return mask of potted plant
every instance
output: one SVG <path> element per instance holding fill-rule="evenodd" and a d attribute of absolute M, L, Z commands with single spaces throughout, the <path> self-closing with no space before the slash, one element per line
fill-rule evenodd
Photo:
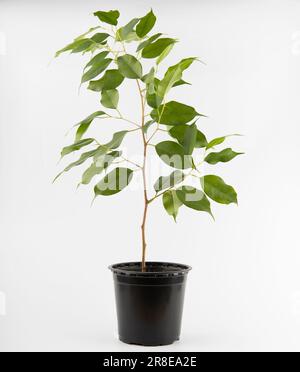
<path fill-rule="evenodd" d="M 94 197 L 115 195 L 129 185 L 134 175 L 140 171 L 144 201 L 141 228 L 141 261 L 110 265 L 114 277 L 120 340 L 129 343 L 147 345 L 161 345 L 170 344 L 179 339 L 185 286 L 187 275 L 191 268 L 187 265 L 162 262 L 146 262 L 146 227 L 148 211 L 154 201 L 160 199 L 166 212 L 176 220 L 179 208 L 183 206 L 212 215 L 210 200 L 223 204 L 237 203 L 237 195 L 233 187 L 225 183 L 220 177 L 211 174 L 203 175 L 200 167 L 204 162 L 211 165 L 228 162 L 240 154 L 228 147 L 219 152 L 214 148 L 223 143 L 227 136 L 218 137 L 208 141 L 202 131 L 198 130 L 197 120 L 204 116 L 187 104 L 167 99 L 169 91 L 176 87 L 188 84 L 183 78 L 183 72 L 199 59 L 193 57 L 185 58 L 168 68 L 162 74 L 158 71 L 161 63 L 171 51 L 177 41 L 160 33 L 149 35 L 156 22 L 156 17 L 152 10 L 141 18 L 135 18 L 123 26 L 118 25 L 120 13 L 116 10 L 98 11 L 94 13 L 100 23 L 57 52 L 56 57 L 65 52 L 88 54 L 90 57 L 84 68 L 80 84 L 87 84 L 87 88 L 99 95 L 101 105 L 105 108 L 100 108 L 75 125 L 75 138 L 73 143 L 63 148 L 60 157 L 83 150 L 78 159 L 67 166 L 55 179 L 76 166 L 90 162 L 82 175 L 81 184 L 86 185 L 94 182 Z M 130 118 L 124 117 L 118 108 L 119 96 L 118 87 L 129 79 L 134 80 L 140 101 L 140 120 L 137 124 Z M 96 119 L 121 120 L 128 122 L 129 129 L 113 133 L 111 140 L 105 143 L 87 136 L 87 132 Z M 148 190 L 147 183 L 149 154 L 150 150 L 158 155 L 172 170 L 158 178 L 152 190 Z M 125 157 L 120 149 L 124 138 L 133 134 L 139 135 L 143 145 L 143 161 L 138 163 Z M 196 181 L 198 187 L 191 185 L 190 179 Z M 164 139 L 158 141 L 158 134 L 164 135 Z"/>

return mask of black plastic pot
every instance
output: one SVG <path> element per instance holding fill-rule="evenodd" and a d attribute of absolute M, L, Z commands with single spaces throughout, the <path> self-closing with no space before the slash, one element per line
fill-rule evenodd
<path fill-rule="evenodd" d="M 119 339 L 125 343 L 151 346 L 168 345 L 179 339 L 180 335 L 186 280 L 191 267 L 179 264 L 158 262 L 147 262 L 147 272 L 141 272 L 141 264 L 137 262 L 116 264 L 109 267 L 113 273 L 115 286 L 116 302 L 118 321 Z"/>

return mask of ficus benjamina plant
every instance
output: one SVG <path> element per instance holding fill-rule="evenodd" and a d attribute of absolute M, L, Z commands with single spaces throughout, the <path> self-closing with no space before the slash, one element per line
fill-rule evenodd
<path fill-rule="evenodd" d="M 103 109 L 99 108 L 74 126 L 75 134 L 74 142 L 61 150 L 61 157 L 83 150 L 78 159 L 67 166 L 55 179 L 76 166 L 88 163 L 81 180 L 80 184 L 90 184 L 94 178 L 101 177 L 94 185 L 94 196 L 111 196 L 123 190 L 131 181 L 136 171 L 140 171 L 142 176 L 144 204 L 141 228 L 142 238 L 142 251 L 141 270 L 146 271 L 146 235 L 145 230 L 149 205 L 159 197 L 166 212 L 176 220 L 179 208 L 183 206 L 212 214 L 210 200 L 223 204 L 237 203 L 237 194 L 233 187 L 225 183 L 219 176 L 211 174 L 203 175 L 200 168 L 203 163 L 213 164 L 229 162 L 241 153 L 228 148 L 219 151 L 214 148 L 224 143 L 228 136 L 222 136 L 209 140 L 198 127 L 198 119 L 205 116 L 187 104 L 168 99 L 168 93 L 175 88 L 190 84 L 183 79 L 183 72 L 199 59 L 195 57 L 184 58 L 161 73 L 159 72 L 160 64 L 168 55 L 178 40 L 168 37 L 161 33 L 150 34 L 156 22 L 156 17 L 151 9 L 144 17 L 133 19 L 123 26 L 118 24 L 120 14 L 118 10 L 98 11 L 93 14 L 100 23 L 75 39 L 69 44 L 57 52 L 56 57 L 65 52 L 86 54 L 90 56 L 84 68 L 80 84 L 87 84 L 87 88 L 97 94 Z M 140 103 L 140 119 L 138 123 L 124 117 L 118 109 L 120 84 L 125 84 L 127 80 L 135 81 Z M 114 133 L 110 141 L 105 143 L 86 135 L 90 127 L 97 119 L 113 120 L 117 119 L 127 122 L 132 128 Z M 159 177 L 154 185 L 152 195 L 147 188 L 147 156 L 149 147 L 154 147 L 156 153 L 172 170 L 170 174 Z M 121 148 L 124 138 L 133 133 L 139 134 L 143 145 L 143 161 L 139 164 L 124 157 Z M 191 177 L 196 178 L 199 186 L 195 187 L 188 183 Z M 159 132 L 167 138 L 158 142 L 154 140 Z M 195 152 L 201 152 L 201 161 L 196 160 Z M 152 67 L 145 68 L 151 61 Z"/>

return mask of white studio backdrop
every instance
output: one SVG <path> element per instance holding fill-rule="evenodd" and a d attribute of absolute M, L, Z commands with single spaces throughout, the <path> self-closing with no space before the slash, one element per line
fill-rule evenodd
<path fill-rule="evenodd" d="M 295 0 L 229 1 L 214 0 L 188 1 L 136 1 L 68 1 L 0 0 L 0 257 L 0 351 L 134 351 L 143 349 L 118 342 L 112 276 L 106 267 L 112 263 L 140 259 L 140 222 L 142 210 L 142 191 L 128 189 L 113 197 L 97 199 L 91 209 L 92 187 L 76 188 L 81 173 L 78 169 L 70 172 L 52 186 L 51 181 L 61 168 L 56 165 L 61 147 L 71 142 L 72 136 L 64 137 L 68 129 L 99 107 L 97 95 L 78 88 L 82 67 L 87 58 L 76 55 L 53 59 L 54 52 L 98 22 L 91 14 L 97 10 L 120 9 L 123 23 L 137 16 L 142 16 L 152 7 L 158 18 L 156 29 L 180 40 L 162 67 L 162 71 L 169 65 L 187 56 L 199 56 L 207 65 L 195 64 L 186 73 L 184 77 L 194 85 L 176 89 L 176 99 L 194 106 L 210 118 L 199 121 L 209 137 L 239 132 L 245 136 L 227 140 L 235 150 L 245 151 L 245 155 L 212 170 L 237 188 L 240 206 L 214 206 L 216 223 L 206 214 L 182 208 L 176 226 L 157 201 L 150 211 L 148 233 L 148 259 L 186 263 L 194 266 L 188 280 L 181 341 L 159 350 L 167 351 L 251 351 L 300 350 L 300 317 L 299 170 L 300 113 L 299 108 L 300 49 L 300 2 Z M 121 91 L 121 109 L 136 119 L 138 97 L 129 82 Z M 101 122 L 94 132 L 107 137 L 123 124 Z M 126 143 L 129 154 L 139 150 L 140 138 L 132 136 Z"/>

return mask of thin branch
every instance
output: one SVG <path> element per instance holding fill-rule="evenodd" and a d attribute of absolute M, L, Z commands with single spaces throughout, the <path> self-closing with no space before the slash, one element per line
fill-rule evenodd
<path fill-rule="evenodd" d="M 146 245 L 147 247 L 146 238 L 146 233 L 145 231 L 147 218 L 148 206 L 149 204 L 147 192 L 146 166 L 147 150 L 147 145 L 148 145 L 144 131 L 142 129 L 142 137 L 144 149 L 143 155 L 144 155 L 143 161 L 142 172 L 143 177 L 144 199 L 144 209 L 141 228 L 142 234 L 142 271 L 144 272 L 146 269 Z M 145 100 L 140 84 L 138 80 L 136 80 L 138 88 L 141 101 L 141 127 L 143 128 L 145 124 Z"/>
<path fill-rule="evenodd" d="M 141 129 L 141 126 L 135 122 L 130 120 L 126 118 L 121 115 L 118 117 L 119 116 L 114 116 L 107 114 L 107 117 L 110 118 L 119 120 L 123 120 L 134 125 L 138 128 Z"/>
<path fill-rule="evenodd" d="M 126 158 L 122 156 L 121 157 L 122 159 L 127 162 L 135 166 L 141 170 L 142 170 L 142 166 Z"/>

